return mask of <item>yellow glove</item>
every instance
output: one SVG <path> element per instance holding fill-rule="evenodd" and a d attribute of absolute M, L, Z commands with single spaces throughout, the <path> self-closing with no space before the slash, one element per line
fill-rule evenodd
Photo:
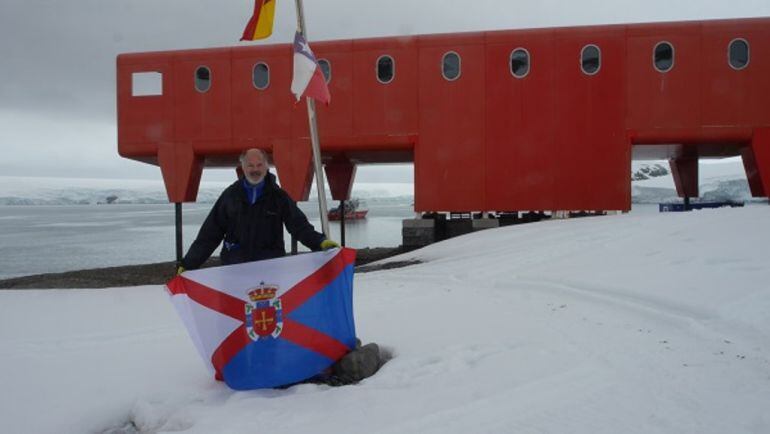
<path fill-rule="evenodd" d="M 178 266 L 176 275 L 180 275 L 187 270 L 182 266 Z"/>
<path fill-rule="evenodd" d="M 328 250 L 334 248 L 340 248 L 339 244 L 334 241 L 327 239 L 326 239 L 321 242 L 320 246 L 322 250 Z"/>

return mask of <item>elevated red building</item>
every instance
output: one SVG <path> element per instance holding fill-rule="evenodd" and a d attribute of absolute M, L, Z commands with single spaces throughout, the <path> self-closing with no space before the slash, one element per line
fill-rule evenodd
<path fill-rule="evenodd" d="M 698 196 L 698 158 L 742 156 L 752 193 L 757 197 L 770 194 L 770 18 L 519 30 L 313 42 L 316 57 L 326 62 L 332 105 L 318 109 L 321 149 L 334 199 L 348 197 L 357 163 L 414 162 L 416 211 L 629 210 L 631 159 L 670 159 L 679 195 Z M 209 166 L 235 165 L 238 153 L 255 146 L 270 151 L 283 187 L 297 200 L 307 200 L 312 176 L 311 150 L 305 104 L 295 105 L 289 90 L 292 71 L 292 47 L 288 44 L 128 54 L 117 58 L 118 148 L 121 156 L 160 165 L 170 202 L 195 201 L 202 169 Z M 157 93 L 139 95 L 134 81 L 144 73 L 154 73 L 159 81 Z"/>

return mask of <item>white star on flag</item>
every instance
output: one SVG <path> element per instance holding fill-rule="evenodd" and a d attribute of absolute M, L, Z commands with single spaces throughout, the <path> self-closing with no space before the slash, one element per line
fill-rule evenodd
<path fill-rule="evenodd" d="M 291 85 L 291 90 L 298 102 L 303 97 L 309 97 L 328 104 L 330 101 L 330 94 L 324 76 L 308 43 L 298 31 L 295 35 L 294 46 L 294 64 L 293 77 Z"/>

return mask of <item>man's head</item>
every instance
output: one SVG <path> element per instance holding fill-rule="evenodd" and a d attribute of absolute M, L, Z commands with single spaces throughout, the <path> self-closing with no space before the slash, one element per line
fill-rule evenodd
<path fill-rule="evenodd" d="M 269 167 L 268 162 L 267 154 L 260 149 L 253 148 L 245 151 L 239 157 L 241 165 L 244 175 L 249 182 L 253 184 L 256 184 L 262 181 L 267 173 Z"/>

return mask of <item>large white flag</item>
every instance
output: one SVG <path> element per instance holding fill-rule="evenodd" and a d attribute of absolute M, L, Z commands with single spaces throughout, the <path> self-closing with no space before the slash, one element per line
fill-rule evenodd
<path fill-rule="evenodd" d="M 188 271 L 167 283 L 172 302 L 183 321 L 198 351 L 217 379 L 225 381 L 231 388 L 239 390 L 279 386 L 299 382 L 320 373 L 355 346 L 355 329 L 352 308 L 352 287 L 355 250 L 345 248 L 227 266 Z"/>

